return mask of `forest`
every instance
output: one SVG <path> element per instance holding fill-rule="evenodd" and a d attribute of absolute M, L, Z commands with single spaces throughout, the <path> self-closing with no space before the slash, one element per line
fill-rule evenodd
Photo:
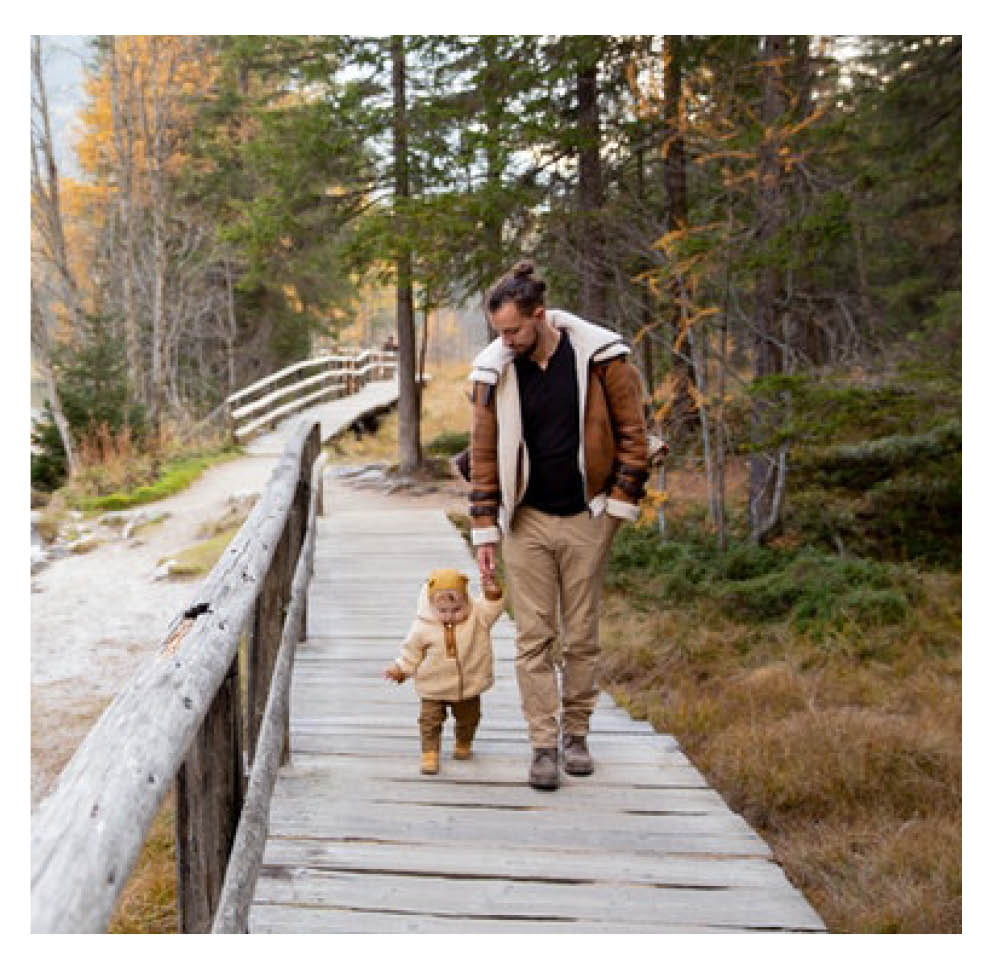
<path fill-rule="evenodd" d="M 217 446 L 226 396 L 319 348 L 398 341 L 400 390 L 394 462 L 412 473 L 428 460 L 417 363 L 429 342 L 455 338 L 437 322 L 451 308 L 485 326 L 482 294 L 521 256 L 535 260 L 555 305 L 623 333 L 642 377 L 650 424 L 671 446 L 667 472 L 649 488 L 641 524 L 620 534 L 608 581 L 652 623 L 667 609 L 684 610 L 681 628 L 617 627 L 609 672 L 634 711 L 676 734 L 763 833 L 790 832 L 789 817 L 800 817 L 808 846 L 816 819 L 837 813 L 855 855 L 920 821 L 931 855 L 879 862 L 897 873 L 890 901 L 869 877 L 837 875 L 836 859 L 791 858 L 791 872 L 834 928 L 851 931 L 960 931 L 961 205 L 961 36 L 685 35 L 102 36 L 93 37 L 76 150 L 81 177 L 69 178 L 56 165 L 40 39 L 32 38 L 31 299 L 32 366 L 44 384 L 44 415 L 32 425 L 31 490 L 41 504 L 62 488 L 90 494 L 153 482 L 167 459 Z M 781 717 L 812 702 L 803 676 L 843 663 L 849 678 L 834 693 L 837 736 L 870 736 L 871 726 L 843 718 L 874 696 L 889 718 L 860 765 L 871 784 L 829 777 L 838 789 L 810 791 L 810 778 L 740 776 L 741 747 L 712 747 L 724 696 L 712 691 L 727 668 L 701 675 L 717 646 L 685 631 L 714 617 L 734 618 L 720 649 L 788 677 L 751 683 L 752 699 L 767 687 Z M 696 475 L 695 502 L 682 501 L 668 485 L 682 472 Z M 900 687 L 861 678 L 867 668 L 897 670 Z M 124 451 L 130 460 L 123 480 L 98 470 Z M 664 654 L 637 652 L 644 636 L 676 644 Z M 754 646 L 771 622 L 790 641 Z M 911 657 L 901 652 L 909 628 L 926 631 Z M 908 735 L 896 723 L 924 711 Z M 865 823 L 867 801 L 886 815 Z M 920 670 L 945 693 L 928 695 Z M 946 735 L 929 731 L 937 709 Z M 892 782 L 879 794 L 878 771 Z"/>

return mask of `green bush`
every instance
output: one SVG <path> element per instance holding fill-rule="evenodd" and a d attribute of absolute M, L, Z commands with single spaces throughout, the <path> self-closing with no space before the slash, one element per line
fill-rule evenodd
<path fill-rule="evenodd" d="M 728 617 L 742 621 L 763 622 L 786 619 L 798 628 L 829 628 L 851 623 L 868 626 L 901 622 L 906 616 L 915 590 L 911 571 L 901 566 L 863 558 L 833 555 L 811 547 L 792 549 L 762 547 L 746 542 L 733 542 L 721 555 L 713 538 L 700 531 L 687 533 L 676 540 L 662 540 L 653 530 L 624 527 L 618 533 L 608 567 L 607 582 L 628 591 L 633 606 L 651 609 L 697 601 L 705 608 L 706 603 Z"/>
<path fill-rule="evenodd" d="M 960 420 L 947 421 L 920 435 L 896 435 L 851 445 L 801 451 L 796 454 L 785 514 L 786 528 L 800 532 L 807 541 L 829 549 L 842 548 L 855 554 L 895 560 L 913 560 L 958 568 L 961 560 L 961 507 L 962 441 Z"/>
<path fill-rule="evenodd" d="M 961 452 L 962 438 L 960 421 L 948 421 L 921 435 L 894 435 L 859 443 L 799 451 L 793 459 L 793 470 L 800 483 L 808 478 L 813 483 L 824 487 L 864 490 L 912 467 L 938 465 L 933 470 L 939 473 L 941 464 L 953 460 Z"/>
<path fill-rule="evenodd" d="M 114 436 L 126 425 L 133 445 L 140 447 L 148 431 L 147 415 L 142 405 L 128 402 L 125 359 L 123 343 L 115 335 L 108 320 L 92 316 L 85 319 L 73 344 L 60 344 L 53 353 L 53 363 L 65 418 L 77 440 L 104 424 Z M 67 475 L 65 452 L 52 416 L 50 405 L 46 399 L 43 419 L 34 423 L 31 436 L 32 443 L 38 450 L 31 459 L 32 486 L 44 490 L 54 490 L 63 484 Z"/>
<path fill-rule="evenodd" d="M 436 437 L 426 445 L 427 452 L 434 455 L 442 455 L 453 456 L 469 446 L 470 440 L 470 432 L 462 432 L 446 431 Z"/>

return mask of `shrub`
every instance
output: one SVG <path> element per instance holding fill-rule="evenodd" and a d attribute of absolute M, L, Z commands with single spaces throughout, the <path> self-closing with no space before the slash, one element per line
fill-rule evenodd
<path fill-rule="evenodd" d="M 427 444 L 426 449 L 428 453 L 438 455 L 453 456 L 469 446 L 470 440 L 470 432 L 445 431 L 434 438 Z"/>
<path fill-rule="evenodd" d="M 130 443 L 140 450 L 147 433 L 147 416 L 143 405 L 128 402 L 123 341 L 116 339 L 109 321 L 92 315 L 85 319 L 73 344 L 62 344 L 55 349 L 52 362 L 66 420 L 78 441 L 99 435 L 102 427 L 112 436 L 117 436 L 126 426 Z M 43 420 L 34 422 L 31 442 L 39 451 L 31 459 L 32 485 L 51 491 L 64 483 L 67 474 L 65 454 L 61 439 L 53 420 L 50 405 L 46 399 Z"/>
<path fill-rule="evenodd" d="M 767 622 L 787 617 L 796 627 L 815 631 L 855 624 L 874 625 L 903 621 L 914 595 L 914 577 L 906 567 L 854 557 L 842 557 L 807 546 L 799 549 L 762 547 L 744 541 L 731 543 L 725 553 L 719 553 L 715 540 L 701 532 L 690 532 L 681 540 L 663 541 L 649 529 L 623 528 L 618 532 L 608 568 L 607 582 L 628 592 L 632 605 L 648 608 L 707 600 L 724 615 L 739 621 Z"/>

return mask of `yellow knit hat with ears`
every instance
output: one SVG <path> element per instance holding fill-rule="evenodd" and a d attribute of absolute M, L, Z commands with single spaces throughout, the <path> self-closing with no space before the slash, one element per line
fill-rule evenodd
<path fill-rule="evenodd" d="M 461 592 L 464 596 L 467 592 L 468 577 L 454 569 L 436 569 L 429 576 L 427 582 L 428 596 L 443 590 L 453 590 Z"/>

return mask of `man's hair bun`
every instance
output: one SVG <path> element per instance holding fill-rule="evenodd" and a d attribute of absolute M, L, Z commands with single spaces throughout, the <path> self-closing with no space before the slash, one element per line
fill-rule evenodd
<path fill-rule="evenodd" d="M 516 262 L 508 273 L 499 280 L 487 295 L 486 306 L 490 313 L 494 312 L 507 301 L 511 301 L 523 312 L 529 315 L 539 306 L 544 306 L 544 294 L 547 287 L 545 281 L 536 276 L 534 262 L 528 259 L 521 259 Z"/>

